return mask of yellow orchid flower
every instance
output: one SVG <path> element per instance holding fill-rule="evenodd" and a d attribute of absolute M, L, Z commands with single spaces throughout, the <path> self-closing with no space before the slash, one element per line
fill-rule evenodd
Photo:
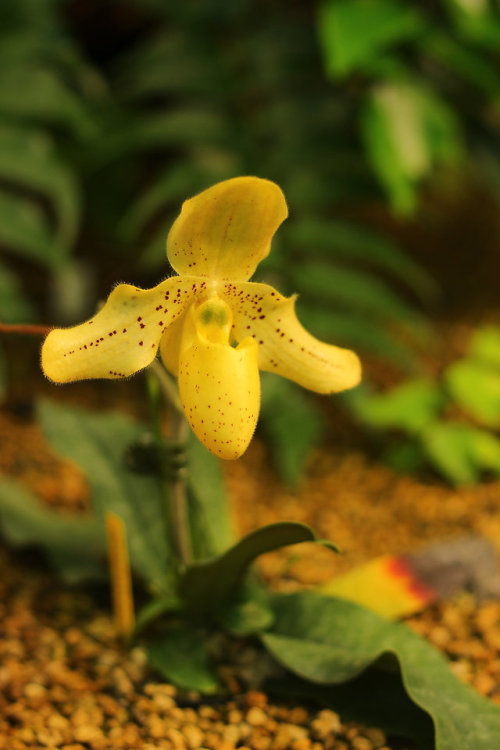
<path fill-rule="evenodd" d="M 167 369 L 178 378 L 180 395 L 186 418 L 200 441 L 216 455 L 226 459 L 237 459 L 246 449 L 255 431 L 260 405 L 260 370 L 275 372 L 317 393 L 331 393 L 355 386 L 360 381 L 360 363 L 354 352 L 318 341 L 301 326 L 294 312 L 295 297 L 286 298 L 269 285 L 248 281 L 260 261 L 268 255 L 273 235 L 288 213 L 283 193 L 275 183 L 255 177 L 238 177 L 217 184 L 185 202 L 168 235 L 167 256 L 177 274 L 147 291 L 124 283 L 116 287 L 101 310 L 90 320 L 73 328 L 52 330 L 45 340 L 42 350 L 42 367 L 47 377 L 58 383 L 91 378 L 125 378 L 148 366 L 155 358 L 158 350 Z"/>

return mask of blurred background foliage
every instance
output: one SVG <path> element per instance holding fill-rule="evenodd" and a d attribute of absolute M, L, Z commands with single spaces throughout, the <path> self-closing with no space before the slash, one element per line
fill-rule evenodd
<path fill-rule="evenodd" d="M 495 197 L 500 181 L 498 146 L 500 73 L 500 13 L 494 0 L 292 0 L 233 0 L 108 0 L 3 0 L 0 6 L 0 320 L 18 322 L 41 316 L 52 323 L 73 323 L 91 312 L 117 279 L 148 286 L 168 274 L 164 239 L 182 201 L 217 181 L 241 174 L 256 174 L 276 181 L 284 189 L 292 215 L 279 231 L 268 259 L 259 268 L 259 280 L 270 281 L 286 294 L 299 290 L 298 316 L 316 335 L 392 363 L 409 372 L 417 365 L 419 349 L 433 338 L 428 316 L 439 295 L 438 285 L 413 254 L 395 240 L 397 228 L 426 218 L 421 196 L 441 197 L 475 180 Z M 324 420 L 314 398 L 270 377 L 264 382 L 263 425 L 283 476 L 291 483 L 298 481 L 309 449 L 322 435 Z M 372 397 L 362 391 L 347 403 L 364 422 L 373 421 L 359 399 Z M 460 376 L 449 375 L 455 394 Z M 295 411 L 282 408 L 293 399 Z"/>

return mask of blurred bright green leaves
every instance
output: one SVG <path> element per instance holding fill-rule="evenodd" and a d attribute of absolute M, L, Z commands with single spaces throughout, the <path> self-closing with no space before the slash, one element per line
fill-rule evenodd
<path fill-rule="evenodd" d="M 467 357 L 452 364 L 445 372 L 445 383 L 452 397 L 461 408 L 472 418 L 480 424 L 493 430 L 500 431 L 500 329 L 492 327 L 486 327 L 477 331 L 471 340 Z"/>
<path fill-rule="evenodd" d="M 375 64 L 377 57 L 393 45 L 409 40 L 420 34 L 425 25 L 424 18 L 415 5 L 401 0 L 322 0 L 318 7 L 318 30 L 327 72 L 335 76 L 342 76 L 357 69 L 370 69 Z"/>
<path fill-rule="evenodd" d="M 349 401 L 355 412 L 369 427 L 376 429 L 400 429 L 411 434 L 417 433 L 424 428 L 427 424 L 435 419 L 446 403 L 446 398 L 434 381 L 422 379 L 416 379 L 405 382 L 393 388 L 386 392 L 375 396 L 370 394 L 367 389 L 360 389 L 353 393 Z"/>
<path fill-rule="evenodd" d="M 408 381 L 381 394 L 373 394 L 368 387 L 362 387 L 343 397 L 357 417 L 365 426 L 377 431 L 385 431 L 397 437 L 394 443 L 388 438 L 386 459 L 396 468 L 403 470 L 421 469 L 426 462 L 454 485 L 467 485 L 478 481 L 484 473 L 500 477 L 500 329 L 489 326 L 477 330 L 471 338 L 466 356 L 449 365 L 444 371 L 442 380 L 418 379 Z M 463 419 L 446 419 L 446 411 L 451 407 L 462 412 Z"/>
<path fill-rule="evenodd" d="M 436 164 L 455 163 L 461 153 L 461 140 L 457 121 L 451 108 L 423 84 L 403 81 L 378 85 L 368 95 L 361 114 L 361 130 L 368 158 L 387 191 L 393 208 L 399 213 L 406 214 L 413 212 L 417 206 L 419 186 L 422 180 L 431 174 Z"/>

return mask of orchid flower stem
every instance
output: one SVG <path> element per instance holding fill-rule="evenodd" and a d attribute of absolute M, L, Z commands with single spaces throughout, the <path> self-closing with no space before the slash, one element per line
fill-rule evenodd
<path fill-rule="evenodd" d="M 156 359 L 149 368 L 155 377 L 166 404 L 171 413 L 171 421 L 170 440 L 174 448 L 178 449 L 179 453 L 171 475 L 164 480 L 171 531 L 175 551 L 180 564 L 184 566 L 192 560 L 192 549 L 187 508 L 186 485 L 186 468 L 184 464 L 184 453 L 187 440 L 189 427 L 184 415 L 178 392 L 170 377 L 161 364 Z"/>

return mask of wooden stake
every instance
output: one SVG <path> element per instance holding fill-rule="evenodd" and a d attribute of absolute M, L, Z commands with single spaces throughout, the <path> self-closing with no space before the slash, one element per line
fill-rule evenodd
<path fill-rule="evenodd" d="M 115 626 L 120 637 L 127 639 L 131 636 L 135 623 L 131 573 L 128 551 L 125 525 L 121 517 L 108 511 L 105 520 L 106 524 L 112 595 Z"/>

